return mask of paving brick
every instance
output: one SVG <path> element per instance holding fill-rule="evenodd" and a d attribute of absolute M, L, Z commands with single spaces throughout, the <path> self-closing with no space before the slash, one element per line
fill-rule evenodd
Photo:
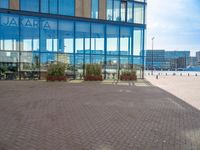
<path fill-rule="evenodd" d="M 156 87 L 150 86 L 137 86 L 133 84 L 119 84 L 115 85 L 111 84 L 103 84 L 94 82 L 90 83 L 73 83 L 57 82 L 23 81 L 19 82 L 15 81 L 2 81 L 0 84 L 0 150 L 191 150 L 200 150 L 200 112 L 180 99 Z"/>

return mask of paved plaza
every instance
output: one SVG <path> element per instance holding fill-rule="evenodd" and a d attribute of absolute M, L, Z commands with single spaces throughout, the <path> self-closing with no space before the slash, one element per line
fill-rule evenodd
<path fill-rule="evenodd" d="M 30 81 L 0 81 L 0 150 L 200 150 L 200 111 L 180 99 L 157 87 L 152 86 L 148 82 L 126 83 L 118 83 L 106 81 L 102 82 L 70 82 L 72 83 L 58 82 Z"/>
<path fill-rule="evenodd" d="M 198 76 L 186 76 L 188 75 L 180 76 L 181 75 L 173 76 L 168 76 L 162 75 L 157 77 L 159 78 L 157 79 L 156 80 L 156 76 L 146 76 L 146 79 L 152 83 L 154 85 L 159 87 L 176 96 L 183 100 L 194 107 L 200 110 L 200 75 Z"/>

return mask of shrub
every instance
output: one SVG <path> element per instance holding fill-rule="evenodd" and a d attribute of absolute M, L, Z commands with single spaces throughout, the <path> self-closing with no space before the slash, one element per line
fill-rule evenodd
<path fill-rule="evenodd" d="M 50 64 L 48 68 L 47 74 L 49 75 L 47 76 L 56 77 L 64 76 L 65 72 L 65 66 L 66 68 L 65 64 L 59 62 L 56 64 Z"/>
<path fill-rule="evenodd" d="M 101 81 L 102 79 L 102 69 L 101 65 L 97 64 L 87 64 L 86 67 L 86 71 L 85 80 L 96 81 Z"/>
<path fill-rule="evenodd" d="M 132 70 L 130 71 L 124 71 L 121 73 L 120 80 L 137 80 L 137 78 L 136 71 Z"/>

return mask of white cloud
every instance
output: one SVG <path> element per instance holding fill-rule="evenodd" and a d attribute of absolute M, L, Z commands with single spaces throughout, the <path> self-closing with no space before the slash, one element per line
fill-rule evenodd
<path fill-rule="evenodd" d="M 151 48 L 151 37 L 155 36 L 156 37 L 155 42 L 155 48 L 168 49 L 186 49 L 195 50 L 199 49 L 200 51 L 200 15 L 199 17 L 200 11 L 200 1 L 198 0 L 167 0 L 163 1 L 157 0 L 148 0 L 147 7 L 147 48 Z"/>

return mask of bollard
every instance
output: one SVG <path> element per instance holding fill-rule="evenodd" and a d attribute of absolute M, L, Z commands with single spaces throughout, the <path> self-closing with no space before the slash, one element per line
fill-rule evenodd
<path fill-rule="evenodd" d="M 197 73 L 194 75 L 197 76 Z"/>
<path fill-rule="evenodd" d="M 182 73 L 180 73 L 180 76 L 182 76 Z"/>
<path fill-rule="evenodd" d="M 156 75 L 156 79 L 158 79 L 158 75 Z"/>
<path fill-rule="evenodd" d="M 188 76 L 191 76 L 189 74 L 188 72 Z"/>

